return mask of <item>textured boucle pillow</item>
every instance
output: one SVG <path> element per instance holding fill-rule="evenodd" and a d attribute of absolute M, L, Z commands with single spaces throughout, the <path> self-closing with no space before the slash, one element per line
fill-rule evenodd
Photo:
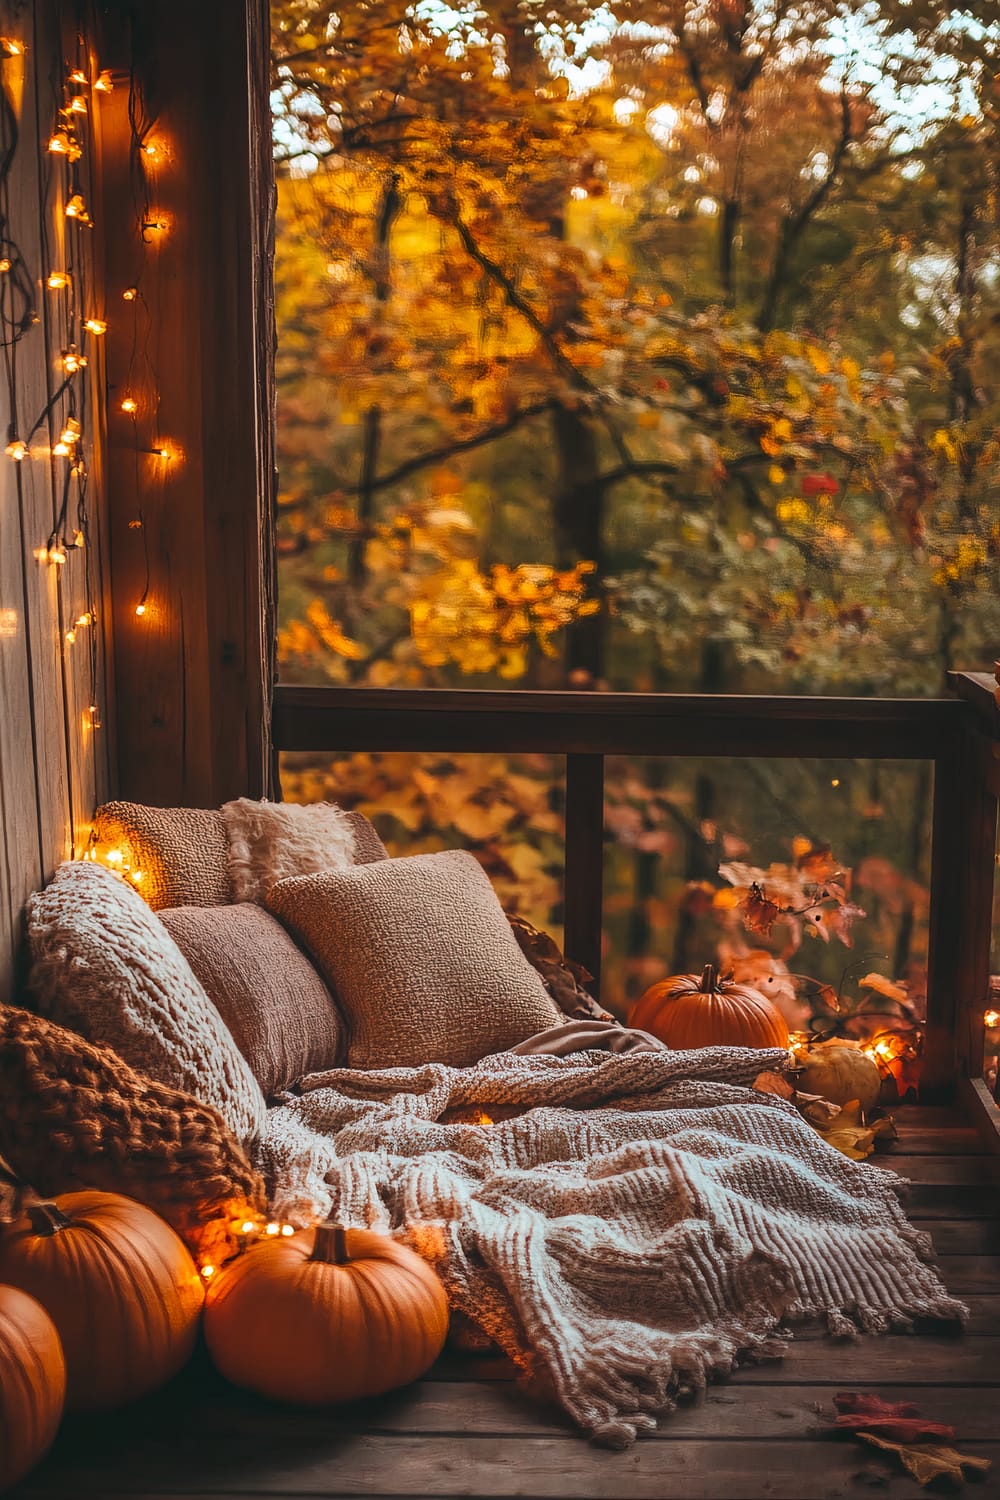
<path fill-rule="evenodd" d="M 349 868 L 355 860 L 355 832 L 346 812 L 333 803 L 287 804 L 241 798 L 224 804 L 221 810 L 228 842 L 229 885 L 233 902 L 263 902 L 270 888 L 284 878 L 332 868 Z"/>
<path fill-rule="evenodd" d="M 40 1011 L 94 1042 L 112 1047 L 127 1063 L 168 1086 L 182 1089 L 216 1108 L 242 1142 L 259 1135 L 266 1116 L 266 1103 L 245 1059 L 169 933 L 132 888 L 98 864 L 84 861 L 60 864 L 49 887 L 28 899 L 27 912 L 31 968 L 28 982 Z"/>
<path fill-rule="evenodd" d="M 226 827 L 219 810 L 179 808 L 156 808 L 125 801 L 112 801 L 96 809 L 92 834 L 100 856 L 119 853 L 128 869 L 141 872 L 138 891 L 153 910 L 182 904 L 212 907 L 229 901 Z"/>
<path fill-rule="evenodd" d="M 237 1214 L 265 1209 L 263 1184 L 240 1144 L 216 1111 L 185 1092 L 167 1087 L 133 1070 L 110 1048 L 91 1044 L 75 1033 L 24 1010 L 0 1004 L 0 1097 L 9 1107 L 0 1108 L 0 1152 L 23 1184 L 46 1196 L 86 1188 L 122 1193 L 150 1206 L 178 1231 L 196 1253 Z"/>
<path fill-rule="evenodd" d="M 160 918 L 220 1014 L 266 1097 L 271 1097 L 291 1087 L 305 1074 L 335 1067 L 339 1063 L 344 1029 L 337 1007 L 323 979 L 278 921 L 257 905 L 246 903 L 210 909 L 183 907 L 161 911 Z"/>
<path fill-rule="evenodd" d="M 522 956 L 489 880 L 473 856 L 460 850 L 385 860 L 341 871 L 330 871 L 283 880 L 269 894 L 268 905 L 308 948 L 336 994 L 350 1029 L 348 1064 L 360 1068 L 415 1066 L 431 1060 L 465 1067 L 492 1053 L 506 1049 L 564 1019 L 532 967 Z"/>

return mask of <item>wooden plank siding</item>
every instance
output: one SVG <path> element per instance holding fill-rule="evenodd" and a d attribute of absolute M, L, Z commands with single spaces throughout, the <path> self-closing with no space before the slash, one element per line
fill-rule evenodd
<path fill-rule="evenodd" d="M 26 52 L 1 62 L 6 104 L 4 149 L 16 142 L 2 202 L 7 236 L 17 244 L 32 289 L 36 321 L 15 344 L 7 343 L 4 376 L 0 380 L 0 450 L 14 432 L 25 439 L 36 424 L 28 458 L 17 464 L 0 451 L 0 976 L 0 995 L 9 996 L 16 979 L 23 901 L 63 859 L 82 851 L 95 804 L 108 795 L 113 773 L 113 745 L 106 712 L 104 620 L 108 587 L 102 452 L 103 369 L 95 339 L 88 348 L 89 365 L 76 379 L 76 405 L 83 418 L 89 468 L 90 547 L 71 552 L 64 567 L 38 561 L 60 512 L 68 461 L 52 454 L 53 443 L 69 412 L 66 394 L 54 401 L 64 377 L 61 359 L 67 341 L 70 296 L 94 296 L 102 280 L 97 236 L 77 229 L 73 292 L 47 290 L 47 272 L 65 269 L 69 250 L 64 163 L 46 149 L 61 105 L 68 57 L 77 67 L 93 36 L 83 11 L 70 17 L 58 0 L 38 0 L 30 7 L 8 1 L 0 7 L 0 32 L 24 44 Z M 75 644 L 64 638 L 88 599 L 87 570 L 96 607 L 95 638 L 81 631 Z M 87 149 L 78 167 L 90 193 L 100 167 L 95 150 Z M 68 530 L 76 530 L 76 486 L 73 482 Z M 90 704 L 96 701 L 101 729 L 91 725 Z M 6 287 L 1 294 L 9 317 L 12 295 Z M 86 315 L 100 304 L 87 302 Z"/>

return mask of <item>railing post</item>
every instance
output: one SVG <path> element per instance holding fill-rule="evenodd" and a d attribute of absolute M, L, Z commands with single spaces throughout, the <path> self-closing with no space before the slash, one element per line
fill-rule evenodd
<path fill-rule="evenodd" d="M 988 997 L 996 836 L 997 800 L 988 783 L 985 764 L 990 746 L 975 730 L 962 729 L 946 751 L 935 759 L 935 774 L 928 966 L 928 1009 L 921 1097 L 943 1097 L 952 1090 L 956 1076 L 980 1077 L 983 1059 L 983 1015 Z"/>
<path fill-rule="evenodd" d="M 566 758 L 564 925 L 564 946 L 567 956 L 586 967 L 594 977 L 593 993 L 599 993 L 601 963 L 604 837 L 604 757 L 600 754 L 569 753 Z"/>

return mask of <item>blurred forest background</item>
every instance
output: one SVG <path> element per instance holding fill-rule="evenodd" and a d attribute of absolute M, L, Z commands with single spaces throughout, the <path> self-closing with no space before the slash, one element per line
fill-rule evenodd
<path fill-rule="evenodd" d="M 939 695 L 949 667 L 990 670 L 1000 642 L 1000 53 L 1000 0 L 955 7 L 940 0 L 485 0 L 272 0 L 275 142 L 278 176 L 277 237 L 280 673 L 286 683 L 880 695 Z M 713 761 L 639 760 L 608 764 L 606 1001 L 619 1010 L 652 979 L 711 959 L 789 965 L 837 987 L 873 969 L 902 982 L 919 1008 L 926 948 L 930 768 L 922 763 L 747 762 L 732 742 Z M 559 936 L 563 854 L 562 765 L 555 757 L 284 756 L 282 790 L 293 801 L 328 796 L 372 814 L 393 853 L 464 845 L 477 853 L 507 904 Z M 769 893 L 795 892 L 828 846 L 856 920 L 779 921 L 769 939 L 734 924 L 727 888 L 761 871 Z"/>

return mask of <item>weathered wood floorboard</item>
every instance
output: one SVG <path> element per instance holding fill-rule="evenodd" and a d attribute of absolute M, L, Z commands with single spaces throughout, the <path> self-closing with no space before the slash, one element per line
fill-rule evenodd
<path fill-rule="evenodd" d="M 873 1484 L 890 1500 L 918 1493 L 914 1482 L 859 1445 L 821 1440 L 813 1431 L 838 1389 L 873 1390 L 888 1399 L 913 1401 L 931 1418 L 956 1425 L 960 1450 L 993 1459 L 992 1475 L 969 1491 L 984 1500 L 1000 1500 L 1000 1222 L 997 1166 L 950 1110 L 901 1111 L 901 1140 L 878 1160 L 911 1179 L 910 1214 L 935 1239 L 943 1279 L 971 1308 L 969 1328 L 850 1342 L 828 1340 L 817 1322 L 799 1329 L 785 1359 L 745 1367 L 694 1403 L 686 1403 L 625 1454 L 597 1449 L 580 1436 L 558 1408 L 535 1401 L 514 1381 L 514 1367 L 500 1356 L 474 1359 L 448 1352 L 421 1383 L 383 1398 L 330 1412 L 276 1407 L 226 1385 L 201 1355 L 170 1387 L 121 1415 L 69 1419 L 52 1455 L 15 1495 L 64 1500 L 338 1500 L 348 1497 L 526 1497 L 547 1500 L 628 1496 L 631 1500 L 822 1500 L 860 1495 Z"/>

